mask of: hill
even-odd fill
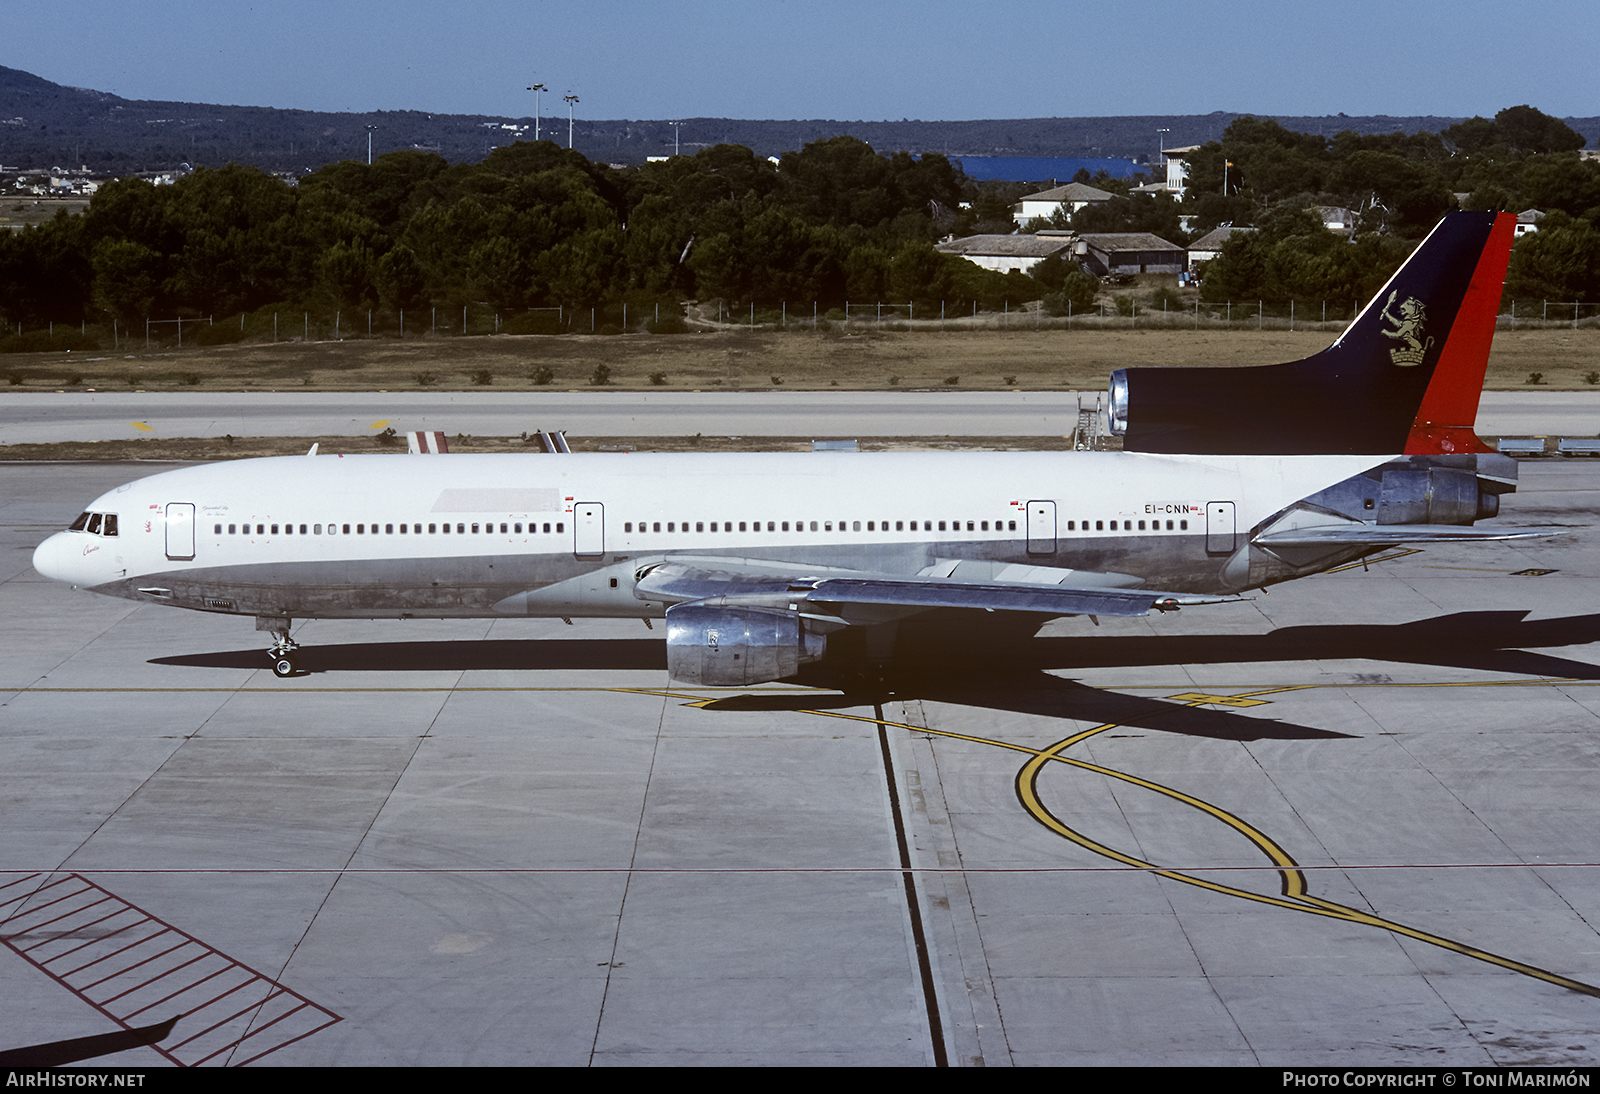
[[[376,153],[408,148],[434,151],[454,162],[478,162],[495,147],[533,137],[534,119],[399,111],[342,113],[130,99],[95,90],[63,86],[24,71],[0,66],[0,164],[11,170],[85,165],[106,174],[169,170],[181,164],[215,166],[235,162],[273,171],[299,171],[365,155],[369,125]],[[720,143],[742,144],[762,156],[779,155],[813,141],[843,134],[860,137],[882,153],[1075,157],[1124,157],[1146,163],[1158,153],[1157,129],[1165,129],[1168,148],[1217,139],[1238,113],[1217,111],[1209,114],[939,121],[760,120],[694,117],[681,122],[681,149],[688,153]],[[665,120],[577,120],[573,127],[573,146],[592,160],[633,164],[673,150],[674,127]],[[1286,128],[1328,136],[1347,129],[1360,133],[1435,132],[1464,119],[1455,117],[1340,116],[1275,116]],[[1600,117],[1562,119],[1595,143],[1600,137]],[[565,141],[567,120],[545,116],[540,136]]]

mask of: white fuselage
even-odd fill
[[[1126,453],[913,453],[318,456],[247,460],[184,468],[137,480],[95,499],[88,512],[117,515],[115,537],[85,530],[57,533],[38,548],[34,566],[49,577],[110,594],[210,611],[297,617],[652,615],[661,609],[633,597],[634,573],[650,560],[686,556],[775,561],[910,576],[958,560],[1118,574],[1154,588],[1211,593],[1243,586],[1245,570],[1228,565],[1256,528],[1300,499],[1385,462],[1384,456],[1191,456]]]

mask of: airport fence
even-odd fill
[[[928,332],[1059,330],[1205,330],[1340,331],[1361,307],[1360,301],[1292,300],[1286,302],[1144,299],[1121,293],[1084,311],[1068,303],[1052,310],[1041,301],[1003,302],[997,307],[968,303],[959,313],[945,301],[853,302],[825,308],[818,301],[772,306],[748,302],[654,303],[499,310],[482,304],[398,310],[363,309],[319,311],[274,306],[231,316],[152,316],[131,324],[121,321],[50,323],[29,330],[19,323],[0,332],[0,353],[187,348],[232,343],[321,342],[368,338],[397,339],[538,334],[648,334],[823,331]],[[1509,300],[1496,323],[1500,330],[1600,329],[1600,303],[1542,300]]]

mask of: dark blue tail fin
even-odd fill
[[[1112,373],[1112,430],[1123,434],[1125,451],[1202,454],[1421,453],[1488,451],[1472,433],[1516,220],[1508,214],[1463,212],[1447,215],[1333,345],[1312,357],[1278,366],[1133,368]]]

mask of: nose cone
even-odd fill
[[[32,559],[34,569],[42,575],[55,580],[76,585],[93,584],[91,562],[93,555],[98,554],[101,545],[97,537],[57,532],[37,547]]]

